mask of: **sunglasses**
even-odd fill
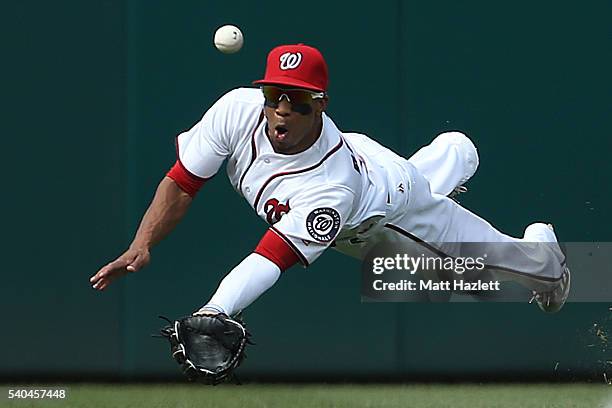
[[[312,108],[311,104],[312,100],[324,98],[325,94],[324,92],[316,92],[303,89],[291,89],[281,88],[274,86],[265,86],[261,87],[265,100],[265,105],[272,108],[277,108],[283,97],[291,104],[291,110],[306,115],[312,113]]]

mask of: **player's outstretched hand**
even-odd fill
[[[90,282],[93,288],[101,291],[107,288],[112,281],[131,272],[135,272],[146,266],[150,261],[150,253],[148,249],[144,248],[137,248],[133,249],[129,249],[115,260],[104,266],[94,275],[90,278]]]

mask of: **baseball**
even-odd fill
[[[224,25],[216,30],[214,37],[214,43],[216,48],[220,51],[227,54],[235,53],[241,49],[244,41],[242,32],[238,27],[231,25]]]

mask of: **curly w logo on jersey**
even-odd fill
[[[285,204],[281,204],[278,199],[272,198],[267,201],[264,206],[264,211],[266,214],[266,219],[269,224],[272,225],[279,221],[282,217],[282,216],[290,211],[289,201]]]
[[[280,70],[287,70],[296,69],[300,64],[302,60],[302,54],[299,52],[295,53],[287,52],[281,55],[279,59],[280,61]]]
[[[340,229],[341,220],[340,215],[335,209],[328,207],[323,208],[318,208],[310,212],[306,220],[306,224],[307,230],[314,239],[320,242],[331,242]]]

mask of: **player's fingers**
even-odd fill
[[[105,280],[103,279],[98,279],[100,280],[96,280],[92,285],[92,288],[98,290],[102,290],[104,285]]]
[[[104,290],[113,280],[130,272],[135,272],[148,264],[150,256],[148,252],[144,252],[128,251],[120,257],[101,268],[97,273],[92,276],[89,280],[95,290]]]
[[[112,270],[107,267],[104,267],[93,276],[90,279],[90,283],[95,283],[108,276],[112,273]]]
[[[100,279],[92,285],[92,288],[101,291],[105,290],[110,284],[118,275],[110,275],[112,276],[104,277]]]
[[[100,280],[106,273],[106,265],[105,267],[100,269],[97,273],[90,277],[90,283],[94,283]]]
[[[105,270],[108,266],[108,264],[97,271],[95,274],[90,277],[90,282],[92,282],[92,283],[96,281],[102,276],[103,276]]]
[[[132,257],[128,258],[124,256],[122,256],[109,263],[106,267],[102,268],[103,269],[107,269],[107,272],[111,272],[115,270],[122,269],[129,265],[132,260]]]
[[[110,269],[102,270],[91,278],[90,277],[90,282],[94,289],[104,289],[111,281],[120,276],[127,274],[125,267],[120,269]]]
[[[126,266],[126,269],[130,272],[134,272],[138,271],[144,267],[148,264],[150,259],[150,255],[146,252],[142,253],[139,253],[135,258],[130,264]]]
[[[124,271],[126,267],[130,263],[131,259],[127,259],[123,256],[111,262],[103,267],[94,275],[90,278],[90,282],[93,283],[103,277],[108,276],[114,274],[118,272],[120,273]]]

